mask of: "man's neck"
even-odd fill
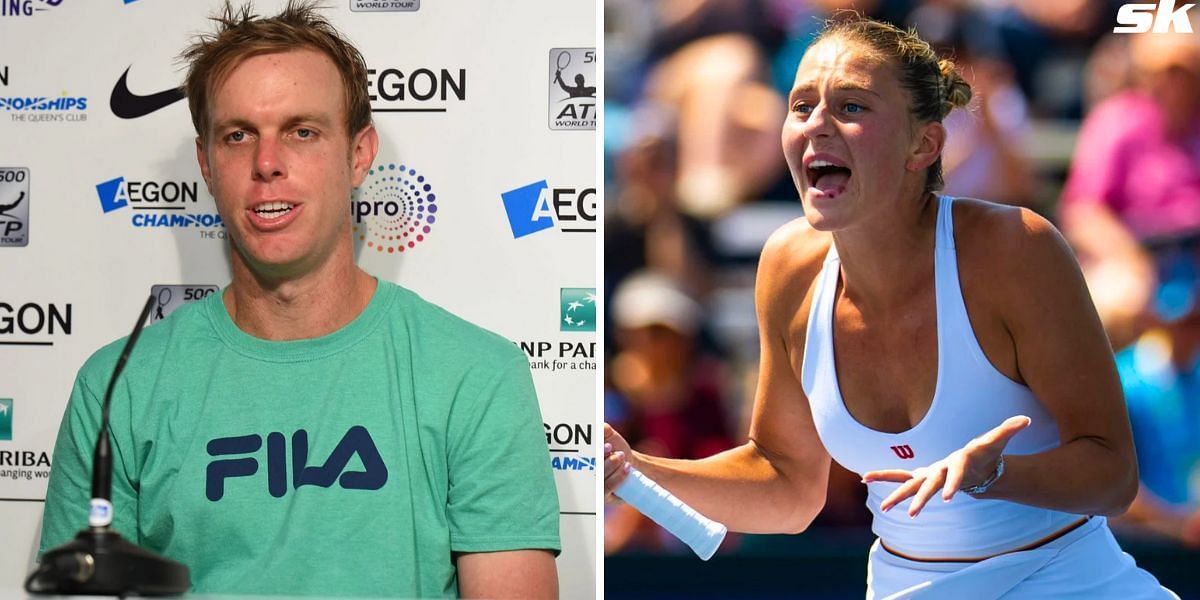
[[[366,308],[374,294],[377,284],[375,279],[350,262],[337,266],[329,266],[296,278],[272,279],[256,275],[243,263],[235,259],[232,283],[223,296],[224,305],[237,327],[248,334],[262,339],[281,341],[317,338],[332,333],[354,320]]]

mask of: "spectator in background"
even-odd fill
[[[931,2],[920,6],[909,16],[909,22],[946,57],[953,60],[973,91],[972,101],[964,111],[954,111],[943,121],[948,133],[943,158],[945,192],[952,195],[987,199],[1013,205],[1033,207],[1033,170],[1021,150],[1030,131],[1028,108],[1024,95],[1015,80],[998,32],[979,11],[949,3]]]
[[[1156,33],[1136,35],[1128,42],[1132,88],[1111,93],[1089,114],[1083,126],[1060,211],[1064,229],[1084,264],[1096,302],[1115,348],[1133,344],[1117,354],[1117,363],[1130,414],[1142,483],[1138,496],[1126,515],[1113,524],[1128,531],[1152,532],[1191,547],[1200,547],[1200,382],[1200,308],[1197,304],[1200,221],[1200,39],[1191,34]],[[1110,58],[1121,46],[1116,43],[1097,50]]]
[[[786,114],[783,98],[769,84],[768,55],[781,36],[766,13],[764,3],[723,0],[674,0],[660,3],[658,17],[664,26],[651,43],[650,58],[654,61],[646,77],[641,101],[668,108],[678,117],[678,166],[675,195],[682,211],[705,220],[722,215],[740,202],[753,199],[785,172],[779,155],[777,127]]]
[[[1092,111],[1083,124],[1059,212],[1063,230],[1079,256],[1095,302],[1114,347],[1118,349],[1133,341],[1147,325],[1155,282],[1154,268],[1143,244],[1152,239],[1188,237],[1200,232],[1200,37],[1190,34],[1140,34],[1130,43],[1136,88],[1112,95]]]
[[[644,271],[627,278],[614,293],[612,308],[618,349],[607,368],[611,389],[606,393],[605,408],[606,419],[622,428],[634,448],[657,455],[678,458],[703,458],[734,446],[722,392],[724,385],[721,366],[717,361],[699,355],[696,339],[701,316],[700,306],[667,276]],[[624,504],[610,507],[606,519],[606,552],[613,552],[629,546],[660,549],[682,545],[630,507]]]

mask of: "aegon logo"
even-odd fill
[[[557,224],[561,232],[578,233],[582,232],[591,233],[596,232],[597,206],[596,190],[592,188],[550,188],[546,180],[541,180],[500,194],[502,199],[513,235],[515,239],[553,227]]]
[[[107,213],[128,206],[136,210],[181,209],[183,206],[166,206],[198,203],[198,183],[194,181],[167,181],[163,182],[149,181],[127,181],[122,176],[96,185],[103,212]]]
[[[1195,4],[1191,3],[1185,4],[1178,8],[1174,8],[1175,0],[1159,0],[1158,4],[1126,4],[1120,7],[1116,19],[1121,25],[1113,28],[1113,33],[1141,33],[1145,32],[1164,33],[1173,31],[1179,33],[1194,33],[1187,13]]]
[[[388,480],[388,471],[368,431],[363,426],[352,426],[321,467],[307,466],[309,453],[308,434],[304,429],[297,430],[292,436],[292,489],[304,486],[330,487],[336,482],[344,489],[379,490]],[[251,456],[242,458],[214,460],[208,464],[206,471],[206,497],[214,503],[225,496],[225,482],[227,478],[253,476],[259,471],[259,461]],[[288,491],[285,437],[281,432],[272,432],[267,435],[267,487],[271,497],[282,498]],[[262,437],[256,434],[213,439],[207,445],[207,453],[213,457],[257,453],[262,446]],[[356,453],[365,471],[343,471]]]
[[[64,309],[53,303],[43,305],[35,303],[26,303],[16,307],[6,302],[0,301],[0,336],[4,336],[18,332],[28,335],[48,334],[54,335],[60,332],[66,335],[71,335],[72,319],[72,305],[68,302]],[[53,345],[53,341],[41,340],[14,340],[4,337],[0,337],[0,345]]]
[[[158,227],[215,229],[224,227],[220,215],[216,213],[183,213],[189,208],[198,204],[199,194],[199,184],[195,181],[143,181],[127,180],[122,176],[95,185],[102,211],[106,214],[126,207],[139,211],[162,211],[153,213],[140,212],[132,214],[130,222],[134,227],[145,228]],[[201,232],[203,237],[212,238],[221,237],[212,232]]]
[[[595,471],[596,465],[596,457],[576,456],[581,451],[579,447],[590,449],[592,441],[592,424],[579,424],[559,423],[554,425],[543,423],[549,451],[553,454],[566,454],[562,456],[552,456],[551,461],[552,468],[557,471]],[[577,448],[566,448],[562,446],[574,446]]]
[[[466,101],[466,69],[460,68],[456,70],[443,68],[437,69],[419,68],[408,71],[395,68],[385,68],[378,70],[369,68],[367,85],[373,112],[446,112],[445,103],[452,101]],[[439,102],[443,106],[433,106]]]

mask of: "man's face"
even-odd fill
[[[197,152],[201,170],[237,250],[234,261],[242,260],[255,274],[282,277],[310,273],[340,251],[351,255],[349,200],[352,189],[361,184],[377,150],[377,137],[371,125],[352,137],[346,130],[346,111],[340,75],[330,59],[315,50],[301,49],[253,56],[241,61],[212,91],[209,102],[210,123],[203,139],[197,139]]]

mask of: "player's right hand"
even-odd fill
[[[613,428],[605,422],[604,427],[604,486],[605,498],[608,503],[617,501],[613,493],[626,478],[631,467],[628,459],[631,454],[631,448],[624,438]]]

